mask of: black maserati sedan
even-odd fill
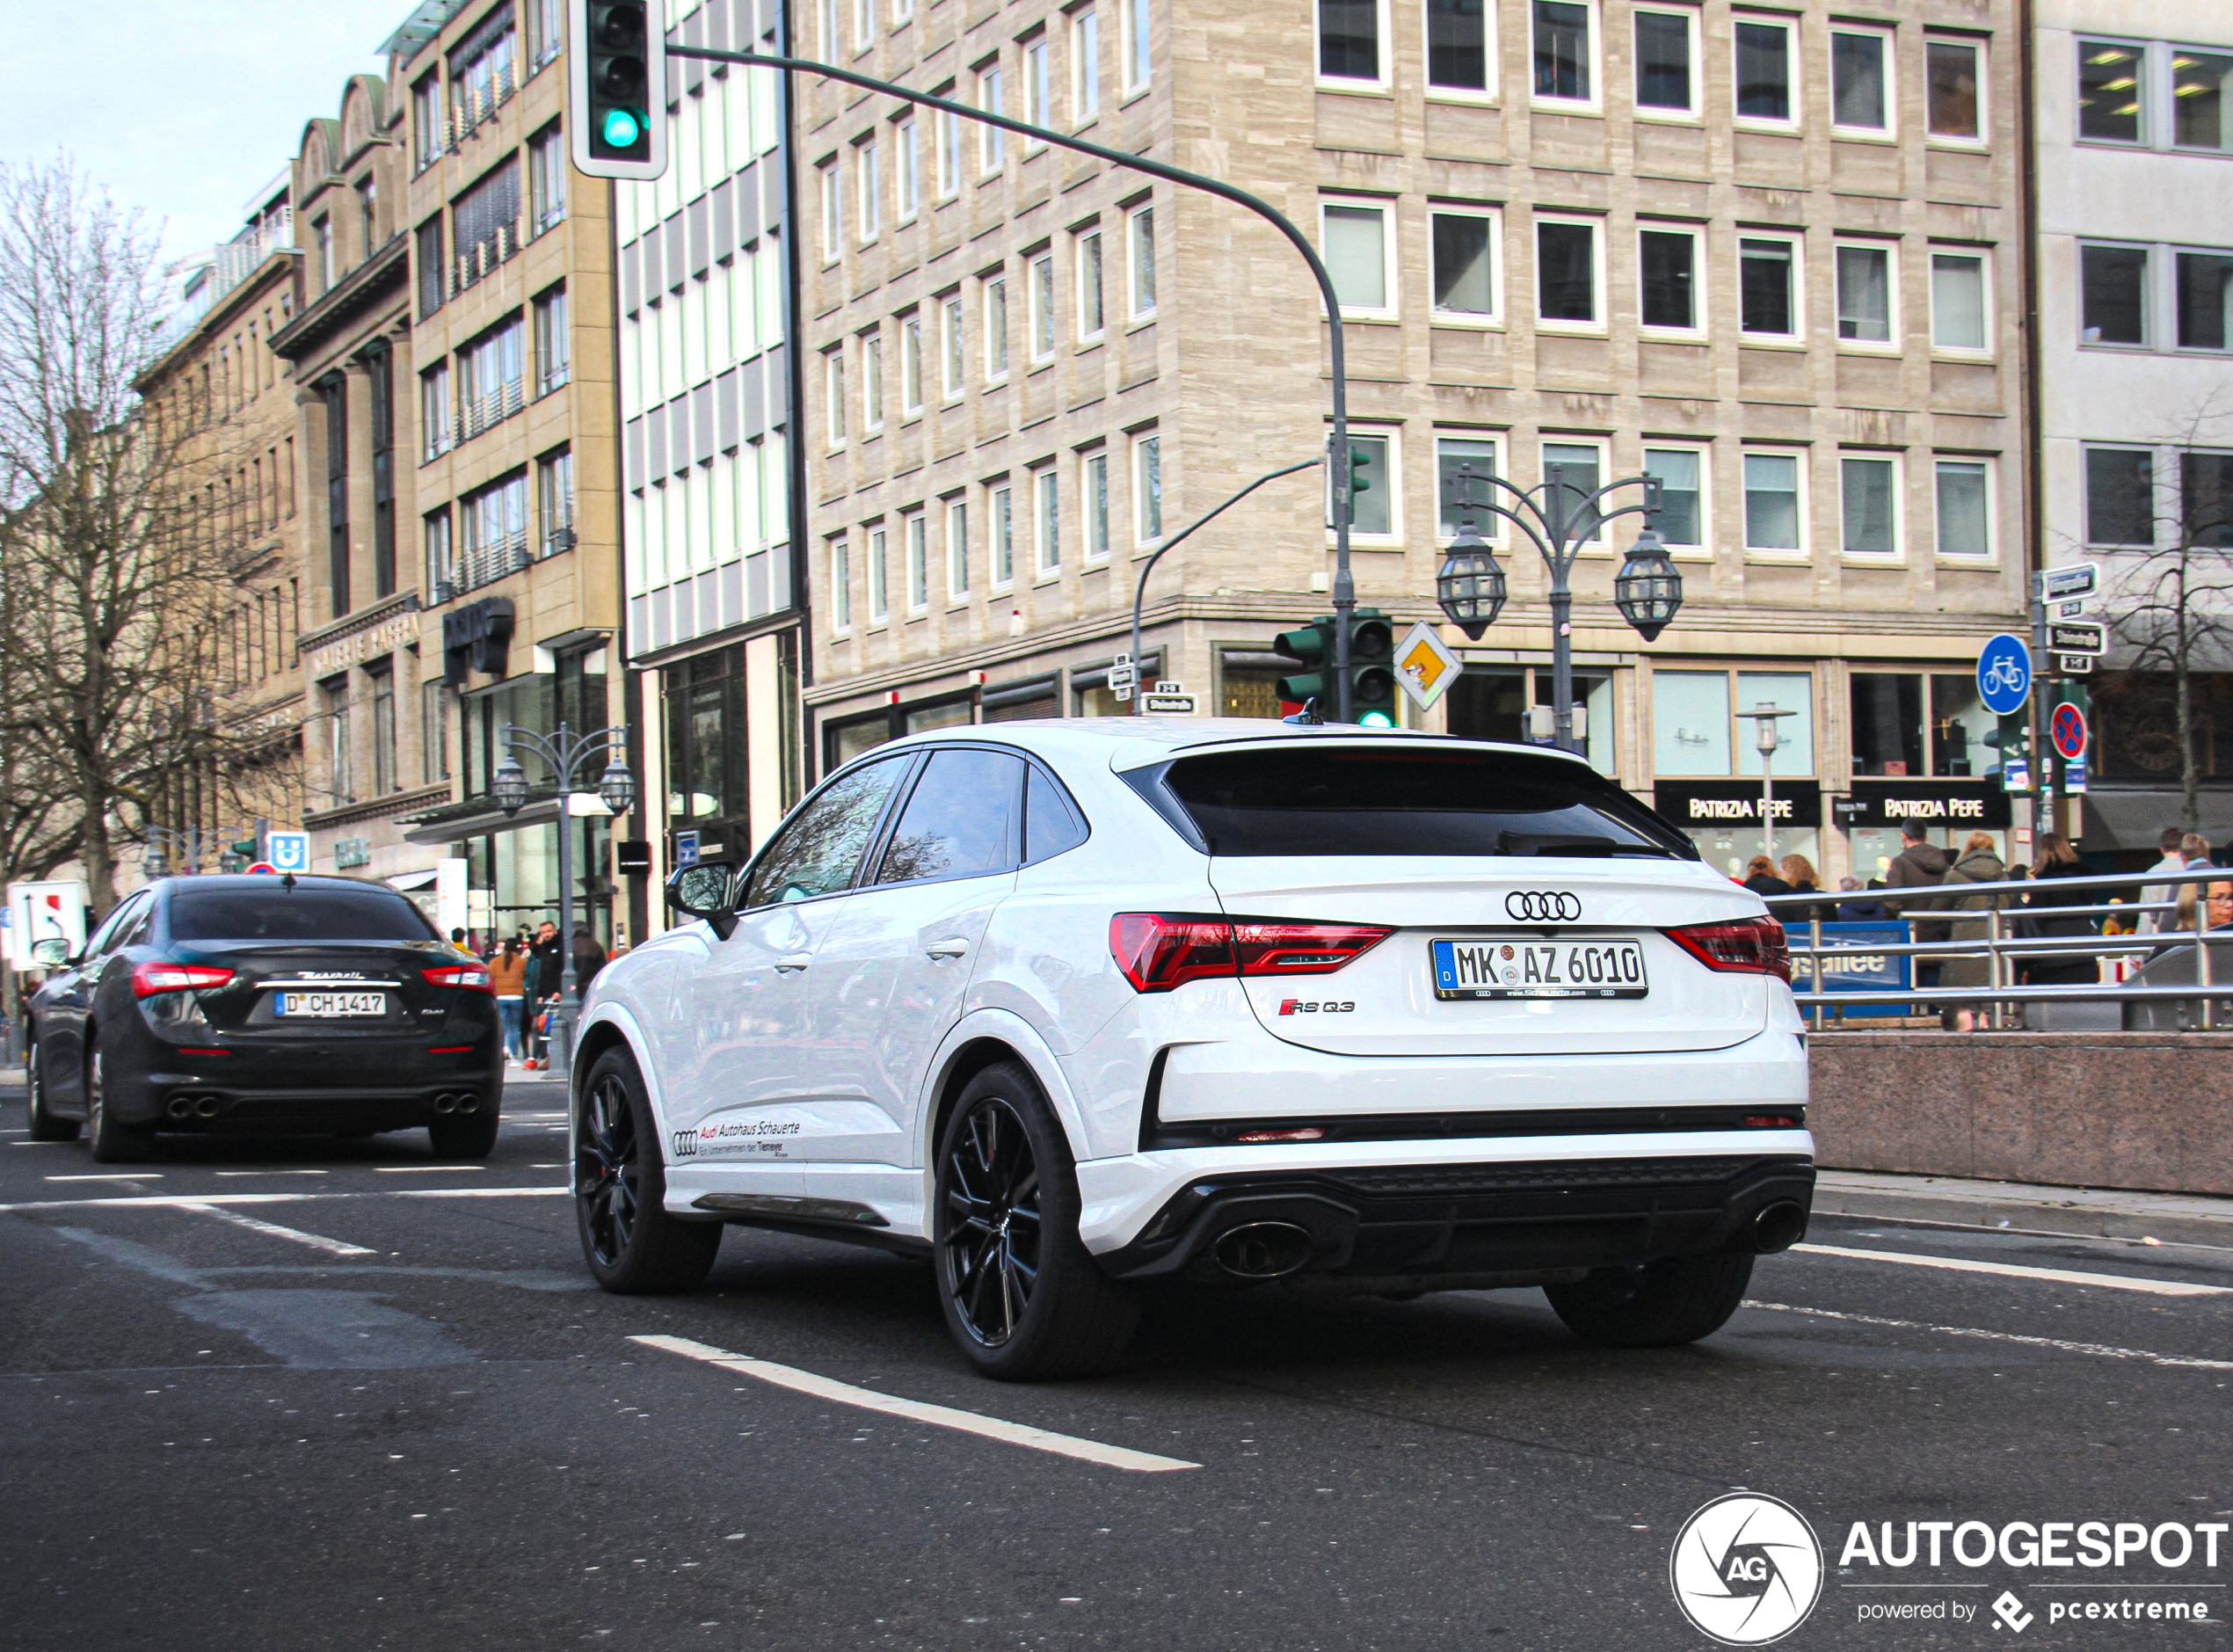
[[[154,883],[121,900],[76,957],[42,957],[53,972],[29,1003],[27,1071],[32,1139],[69,1140],[84,1130],[96,1161],[126,1162],[148,1154],[158,1132],[206,1135],[360,1136],[425,1125],[440,1157],[484,1158],[497,1141],[504,1067],[499,1020],[488,972],[479,960],[444,942],[411,901],[380,885],[344,878],[258,875],[177,877]]]

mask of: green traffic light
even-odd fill
[[[1357,720],[1360,726],[1378,729],[1392,729],[1397,726],[1394,717],[1387,712],[1378,710],[1370,710],[1361,714]]]
[[[603,118],[602,133],[605,142],[615,149],[632,149],[643,137],[644,127],[640,117],[631,110],[615,108],[607,112]]]

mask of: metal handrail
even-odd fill
[[[1999,892],[2032,893],[2045,884],[2059,890],[2120,889],[2198,882],[2233,882],[2233,867],[2214,866],[2175,871],[2154,871],[2013,880],[1991,883],[1960,883],[1846,891],[1814,891],[1778,896],[1762,896],[1771,910],[1779,905],[1837,904],[1861,899],[1906,905],[1954,892],[1966,899],[1977,894]],[[2058,906],[2057,912],[2066,913],[2075,909]],[[1921,911],[1953,910],[1916,907]]]

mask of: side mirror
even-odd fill
[[[736,869],[727,863],[716,862],[680,869],[668,878],[665,891],[666,904],[680,913],[708,922],[721,939],[727,939],[737,925],[734,900]]]
[[[34,964],[47,968],[60,968],[67,965],[70,958],[69,942],[64,938],[48,938],[35,942],[31,950],[31,959]]]

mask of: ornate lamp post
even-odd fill
[[[1549,597],[1553,631],[1554,744],[1574,753],[1570,570],[1582,546],[1604,524],[1623,514],[1655,514],[1661,507],[1661,480],[1647,475],[1618,480],[1589,492],[1566,482],[1564,465],[1547,466],[1546,482],[1531,491],[1495,475],[1476,473],[1468,462],[1446,485],[1450,505],[1466,513],[1437,577],[1437,599],[1445,615],[1475,641],[1496,618],[1507,598],[1507,577],[1476,528],[1473,513],[1501,517],[1515,524],[1542,557],[1552,578]],[[1623,616],[1649,642],[1673,619],[1682,602],[1682,579],[1655,532],[1647,526],[1632,549],[1615,584],[1615,603]],[[1598,502],[1630,485],[1645,489],[1644,502],[1604,511]],[[1511,503],[1499,502],[1495,489],[1507,490]]]
[[[207,831],[200,827],[177,828],[149,823],[142,827],[144,839],[142,870],[150,882],[168,875],[174,856],[182,873],[198,873],[208,851],[219,843],[228,843],[243,834],[243,829],[220,827]],[[246,863],[229,848],[219,854],[219,870],[229,872],[242,870]]]
[[[573,917],[571,829],[572,795],[593,790],[586,782],[586,763],[600,754],[608,760],[593,789],[613,816],[627,812],[636,798],[636,781],[625,761],[626,729],[618,725],[578,736],[563,723],[548,737],[518,725],[505,724],[500,732],[507,754],[491,780],[491,797],[507,816],[515,816],[528,799],[529,786],[517,752],[523,747],[541,758],[555,780],[558,809],[559,942],[562,970],[557,1006],[553,1015],[551,1045],[558,1072],[571,1073],[578,986],[571,941]]]
[[[1800,715],[1797,710],[1780,709],[1771,702],[1758,702],[1749,710],[1738,712],[1738,716],[1753,719],[1756,725],[1756,747],[1762,761],[1764,853],[1771,863],[1775,861],[1773,811],[1772,760],[1779,743],[1778,719]]]

